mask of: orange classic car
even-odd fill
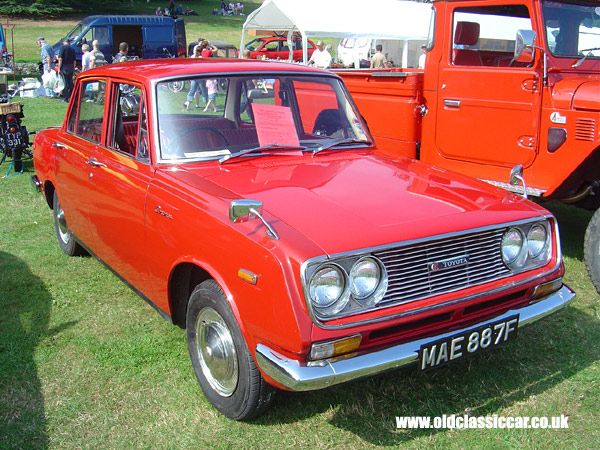
[[[237,420],[247,420],[266,410],[277,389],[302,391],[318,389],[414,363],[419,370],[429,370],[505,343],[516,337],[517,330],[566,306],[575,296],[561,281],[564,272],[556,220],[549,212],[519,196],[469,178],[404,157],[381,155],[340,78],[332,73],[285,63],[236,60],[144,60],[102,67],[80,74],[63,125],[37,133],[34,142],[35,181],[53,212],[58,243],[66,255],[93,254],[165,318],[185,329],[192,366],[205,396],[223,414]],[[168,84],[184,80],[191,90],[174,92]]]

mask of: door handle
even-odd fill
[[[444,101],[444,106],[447,107],[459,108],[461,104],[460,100],[456,100],[446,99]]]
[[[90,158],[86,163],[94,167],[107,167],[106,164],[103,163],[98,161],[94,158]]]
[[[65,150],[69,148],[67,146],[63,144],[58,142],[54,142],[52,145],[52,147],[56,149],[60,149]]]

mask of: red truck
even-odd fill
[[[600,2],[585,0],[467,0],[463,1],[434,1],[424,69],[338,70],[370,128],[379,149],[394,154],[400,154],[474,177],[511,190],[525,191],[530,196],[573,204],[596,211],[588,227],[584,245],[586,265],[594,286],[600,291],[600,177],[598,165],[600,158]],[[514,186],[509,183],[511,169],[521,165],[526,186]]]

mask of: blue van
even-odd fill
[[[95,15],[86,17],[69,32],[66,37],[76,52],[78,65],[80,66],[82,53],[81,46],[86,43],[91,46],[93,40],[98,40],[100,49],[105,56],[106,61],[110,63],[118,51],[119,44],[126,41],[129,46],[128,56],[135,56],[141,59],[163,58],[173,56],[186,56],[186,38],[184,22],[181,18],[176,19],[164,16],[138,15]],[[52,47],[57,54],[64,39],[58,42]]]

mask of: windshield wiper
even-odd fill
[[[570,67],[575,68],[576,68],[580,66],[589,56],[591,56],[593,51],[600,50],[600,47],[595,47],[597,48],[593,48],[585,49],[581,50],[581,52],[587,52],[585,51],[589,52],[585,55],[579,60]]]
[[[370,146],[373,144],[367,140],[362,140],[351,138],[340,138],[329,144],[321,146],[313,150],[312,154],[313,156],[318,153],[322,151],[327,150],[339,145],[358,144],[366,144]]]
[[[302,151],[307,149],[303,146],[296,146],[273,144],[267,145],[243,150],[239,152],[228,155],[226,155],[219,159],[219,164],[223,164],[228,161],[232,159],[252,153],[261,153],[266,151],[275,150],[298,150]]]

